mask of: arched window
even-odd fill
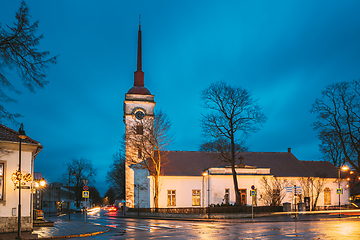
[[[328,187],[324,189],[324,205],[331,205],[331,191]]]

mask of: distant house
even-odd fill
[[[250,152],[238,153],[236,158],[243,157],[242,165],[236,167],[238,185],[241,195],[241,203],[245,205],[253,205],[262,206],[270,204],[267,200],[275,199],[266,199],[265,178],[271,186],[276,180],[283,184],[279,190],[273,187],[272,191],[280,191],[276,194],[270,194],[272,198],[278,198],[277,206],[287,202],[294,204],[294,185],[298,189],[297,202],[302,202],[308,198],[308,205],[312,204],[318,194],[317,206],[321,208],[339,205],[339,198],[336,192],[338,185],[338,169],[329,162],[321,161],[300,161],[293,155],[289,148],[288,152]],[[162,167],[162,174],[160,182],[159,208],[182,207],[205,207],[214,204],[235,204],[234,188],[231,168],[225,163],[220,161],[216,153],[193,152],[187,151],[171,151],[166,153],[166,162]],[[340,197],[341,205],[349,204],[349,190],[346,186],[347,182],[342,179],[341,184],[344,193]],[[149,207],[154,207],[153,196],[153,177],[149,176],[149,200]],[[134,191],[135,205],[145,206],[144,202],[137,203],[137,191]],[[252,185],[255,190],[255,197],[250,197]],[[323,185],[317,194],[315,190],[319,184]]]
[[[43,191],[42,201],[42,210],[44,211],[45,215],[50,213],[63,212],[67,212],[69,209],[69,203],[70,205],[70,209],[76,209],[76,202],[75,198],[74,187],[63,186],[62,184],[58,182],[53,182],[55,183],[49,183]]]
[[[43,189],[40,185],[40,181],[43,180],[43,176],[42,173],[38,172],[34,172],[33,179],[34,182],[36,182],[36,184],[33,188],[33,209],[42,210],[42,205]]]
[[[19,133],[16,131],[0,124],[0,232],[13,232],[17,231],[17,221],[19,197],[19,189],[14,184],[11,177],[18,170],[19,162]],[[21,169],[23,174],[29,174],[33,175],[34,161],[37,155],[42,150],[42,145],[38,142],[28,137],[22,141],[21,156],[21,162],[22,160]],[[22,231],[28,231],[32,229],[32,211],[31,188],[31,182],[26,183],[24,184],[21,190],[21,210]]]

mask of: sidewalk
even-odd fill
[[[54,218],[49,220],[54,220],[54,227],[35,227],[33,233],[27,232],[22,232],[21,236],[25,239],[56,239],[63,238],[80,237],[84,237],[91,236],[107,232],[110,230],[105,227],[98,225],[76,221],[59,220],[58,218]],[[17,235],[17,231],[16,233],[0,233],[0,240],[16,239]]]

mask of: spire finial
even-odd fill
[[[139,17],[139,24],[138,37],[138,41],[137,58],[137,70],[135,73],[134,86],[144,86],[144,74],[142,71],[142,51],[141,44],[142,46],[141,35],[141,25],[140,19],[141,21],[141,14]]]
[[[141,27],[141,14],[139,14],[139,30]]]

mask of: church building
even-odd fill
[[[347,186],[347,182],[338,178],[339,169],[329,162],[319,161],[299,161],[291,152],[291,148],[284,152],[251,152],[237,153],[237,159],[244,159],[236,168],[237,178],[241,199],[240,204],[262,206],[272,204],[276,201],[278,206],[286,202],[293,204],[295,200],[299,202],[307,201],[307,205],[313,205],[316,198],[316,205],[323,208],[348,204],[350,192]],[[235,204],[235,193],[232,174],[228,163],[220,162],[218,154],[214,153],[183,151],[170,151],[166,154],[166,164],[161,167],[161,175],[159,181],[159,208],[190,207],[205,207],[215,204]],[[144,84],[144,72],[142,71],[141,26],[139,26],[138,35],[137,69],[134,74],[134,84],[125,95],[124,108],[125,135],[128,135],[134,128],[138,138],[143,137],[144,130],[142,124],[143,120],[153,121],[155,104],[154,97]],[[126,137],[125,194],[127,207],[154,208],[154,176],[150,176],[148,169],[142,168],[139,163],[143,161],[141,149],[133,146]]]

